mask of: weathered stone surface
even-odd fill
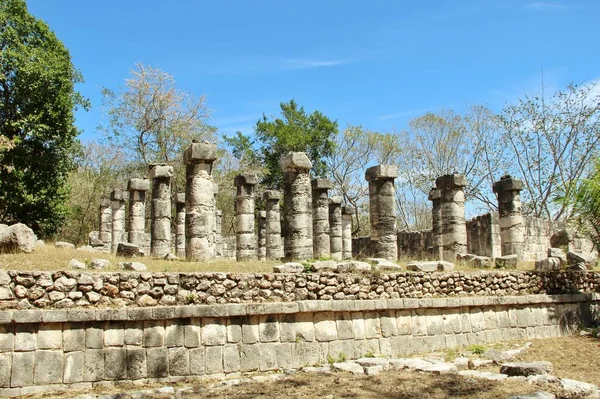
[[[490,372],[474,370],[461,370],[456,373],[461,376],[470,377],[493,381],[500,381],[505,380],[509,377],[504,374]]]
[[[56,242],[55,243],[55,247],[59,248],[74,249],[75,249],[75,245],[71,243],[62,241],[58,241]]]
[[[217,158],[216,149],[216,144],[205,142],[200,143],[198,142],[192,142],[188,148],[184,151],[183,158],[185,164],[196,163],[208,163],[212,164]]]
[[[338,363],[333,363],[333,367],[338,370],[343,371],[349,372],[356,375],[361,375],[365,374],[364,367],[354,362],[340,362]]]
[[[565,252],[560,248],[554,248],[550,247],[552,248],[548,248],[547,256],[550,258],[559,258],[561,262],[561,265],[566,265],[567,263],[567,257]]]
[[[98,270],[101,270],[110,267],[111,263],[108,259],[102,259],[98,258],[96,259],[92,259],[90,262],[90,268]]]
[[[395,262],[387,259],[381,258],[368,258],[364,260],[372,263],[373,264],[373,268],[381,270],[398,271],[402,270],[402,267]]]
[[[550,257],[542,259],[536,261],[535,264],[535,270],[542,271],[551,271],[560,270],[562,262],[561,262],[560,258],[553,257]]]
[[[146,178],[131,178],[128,182],[127,190],[130,191],[148,191],[150,188],[150,180]]]
[[[144,254],[139,245],[128,243],[126,243],[122,242],[118,244],[116,254],[117,256],[128,257],[140,257],[144,256]]]
[[[86,269],[87,267],[85,263],[80,261],[76,259],[71,259],[68,264],[68,268],[71,269]]]
[[[501,365],[500,372],[509,376],[525,376],[545,374],[551,374],[552,370],[553,370],[551,362],[541,361],[535,362],[514,362],[504,363]]]
[[[236,261],[247,261],[256,260],[257,256],[256,251],[256,238],[254,233],[255,221],[254,215],[255,211],[254,186],[258,181],[256,174],[247,173],[236,176],[234,182],[237,188],[236,197],[236,257]]]
[[[567,261],[570,267],[579,264],[584,264],[588,269],[593,267],[596,263],[596,259],[590,254],[585,254],[571,251],[567,251]]]
[[[147,269],[146,265],[140,262],[119,262],[120,269],[121,268],[125,270],[142,271],[146,271]]]
[[[495,262],[496,268],[505,269],[516,269],[518,261],[518,255],[514,254],[512,255],[501,256],[495,259]]]
[[[350,206],[342,206],[342,259],[352,259],[352,217],[354,214],[354,208]]]
[[[366,178],[369,182],[370,223],[371,227],[370,234],[370,250],[374,257],[387,259],[393,261],[397,261],[397,254],[396,203],[394,179],[397,175],[397,166],[393,165],[377,165],[366,170]]]
[[[596,385],[588,383],[570,379],[562,378],[560,380],[560,384],[565,393],[579,397],[598,397],[598,388]]]
[[[0,253],[12,253],[21,252],[30,253],[34,251],[37,238],[32,229],[21,223],[18,223],[0,230]]]
[[[541,391],[537,391],[535,392],[530,394],[522,395],[510,396],[509,399],[556,399],[556,395],[553,394],[549,392]]]
[[[289,262],[284,264],[274,266],[273,269],[274,273],[302,273],[304,270],[304,266],[300,263]]]
[[[305,153],[301,152],[290,152],[281,159],[281,167],[284,172],[291,170],[297,171],[298,170],[309,170],[312,168],[312,164],[308,157]]]
[[[380,179],[394,179],[398,177],[398,169],[397,165],[379,165],[368,168],[365,173],[365,179],[370,182],[370,181]]]
[[[336,264],[336,271],[340,273],[357,271],[366,272],[372,270],[372,265],[366,262],[359,261],[355,261],[349,260],[351,261],[346,261],[340,262]]]
[[[456,259],[457,254],[467,252],[467,239],[465,219],[465,201],[464,188],[466,184],[465,176],[454,173],[438,177],[436,180],[436,187],[440,192],[440,209],[441,231],[442,259],[453,263]]]
[[[452,271],[454,268],[454,264],[446,261],[426,261],[420,262],[416,261],[412,261],[406,265],[407,270],[416,271],[426,272],[445,271]]]

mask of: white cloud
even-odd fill
[[[215,60],[200,63],[197,67],[202,73],[219,74],[262,73],[273,73],[307,69],[325,68],[329,68],[357,62],[357,60],[345,59],[295,58],[275,56],[255,56],[251,57],[236,57],[231,59]]]
[[[419,112],[420,111],[412,110],[410,111],[404,111],[396,113],[379,116],[377,119],[380,121],[384,121],[386,120],[399,118],[408,116],[413,115]]]

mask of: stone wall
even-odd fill
[[[66,308],[94,306],[144,306],[190,304],[207,304],[296,301],[301,300],[344,300],[470,296],[493,296],[539,294],[593,293],[600,290],[600,273],[580,271],[547,272],[521,271],[425,273],[421,272],[346,274],[337,274],[332,272],[288,274],[264,273],[176,273],[122,272],[94,273],[71,271],[46,272],[0,271],[0,307],[31,308]]]
[[[550,246],[550,237],[557,231],[565,228],[565,224],[562,222],[551,221],[546,219],[542,219],[530,217],[524,217],[524,259],[537,260],[547,257],[547,250]]]
[[[426,231],[401,231],[397,233],[398,251],[398,258],[410,260],[419,259],[432,259],[433,255],[433,237],[432,230],[428,230]]]
[[[499,341],[547,338],[572,333],[580,323],[592,321],[599,305],[599,295],[551,295],[490,297],[328,301],[305,301],[289,303],[241,304],[139,308],[0,311],[0,396],[5,397],[65,390],[88,390],[96,386],[106,387],[124,380],[140,383],[192,380],[218,374],[292,369],[326,363],[330,357],[354,359],[371,354],[393,357]]]
[[[499,221],[497,213],[488,213],[476,217],[466,222],[467,234],[467,249],[468,253],[495,258],[501,256],[501,243]]]

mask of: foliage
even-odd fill
[[[98,205],[102,195],[106,195],[113,189],[118,187],[125,188],[123,182],[131,173],[125,161],[125,155],[122,151],[96,143],[91,143],[84,147],[82,155],[78,161],[77,169],[70,173],[68,179],[71,190],[67,205],[68,211],[66,221],[58,233],[60,239],[77,244],[86,242],[88,233],[98,229]]]
[[[149,163],[170,163],[178,173],[173,182],[174,191],[184,191],[184,169],[181,164],[183,151],[193,139],[215,142],[215,129],[205,123],[209,113],[203,96],[197,97],[192,94],[176,88],[174,77],[166,72],[138,62],[130,72],[131,77],[125,80],[125,85],[117,93],[107,88],[102,88],[103,106],[108,118],[108,123],[100,127],[113,146],[122,148],[130,155],[140,171],[145,171]]]
[[[579,231],[587,234],[594,244],[597,250],[600,250],[600,159],[596,158],[594,164],[594,168],[587,179],[582,180],[574,192],[572,203],[572,212]],[[566,199],[563,196],[562,200]]]
[[[592,157],[598,154],[598,145],[600,141],[600,97],[597,84],[579,86],[572,84],[547,99],[544,92],[533,96],[527,95],[515,105],[508,106],[501,112],[500,119],[506,142],[510,147],[511,155],[516,167],[516,175],[523,180],[524,188],[522,196],[526,205],[525,211],[534,216],[557,220],[566,220],[571,214],[570,204],[580,179],[589,171]],[[566,200],[558,202],[553,199],[559,194]]]
[[[0,171],[0,222],[9,224],[18,222],[27,223],[38,235],[47,236],[54,234],[65,219],[66,211],[64,203],[68,195],[67,176],[73,165],[74,156],[78,153],[77,129],[74,125],[74,109],[79,105],[86,107],[90,105],[74,89],[75,84],[82,81],[80,73],[72,65],[69,52],[46,24],[30,15],[24,0],[0,0],[0,49],[2,57],[0,63],[0,156],[2,160]]]
[[[486,352],[487,350],[487,349],[484,345],[480,345],[475,344],[468,346],[466,349],[471,352],[475,354],[480,355]]]
[[[283,174],[281,170],[280,159],[290,151],[297,151],[306,152],[313,165],[311,172],[314,177],[325,177],[328,171],[328,164],[324,161],[334,153],[334,138],[338,131],[337,121],[332,121],[319,111],[309,114],[293,100],[288,103],[281,103],[281,118],[270,119],[265,115],[256,123],[254,141],[238,132],[233,138],[224,138],[228,144],[233,147],[234,154],[247,160],[254,165],[263,165],[265,169],[263,184],[268,188],[281,189],[283,180]]]

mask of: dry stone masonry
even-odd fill
[[[112,214],[111,250],[114,253],[116,253],[117,247],[120,242],[126,241],[125,236],[125,210],[126,194],[121,190],[113,190],[110,195]]]
[[[394,180],[398,175],[397,165],[379,165],[368,168],[366,172],[365,177],[369,184],[370,221],[371,229],[371,243],[373,256],[377,258],[382,258],[390,260],[397,260],[396,212]]]
[[[274,190],[268,190],[263,193],[263,197],[266,204],[266,258],[269,260],[277,260],[283,258],[283,250],[281,232],[281,221],[280,208],[281,192]]]
[[[337,261],[342,260],[343,258],[342,213],[342,196],[335,196],[329,199],[329,215],[330,237],[330,247],[331,259]]]
[[[457,254],[467,254],[467,237],[465,221],[465,200],[464,189],[466,186],[466,180],[464,176],[455,173],[442,176],[436,179],[436,188],[440,191],[442,235],[443,259],[450,262],[455,262]]]
[[[520,192],[523,188],[523,184],[521,180],[513,178],[507,174],[493,184],[493,192],[497,194],[502,255],[517,255],[519,259],[523,259],[524,245],[524,222],[521,207]]]
[[[236,201],[236,257],[237,261],[241,261],[256,260],[257,256],[256,251],[256,237],[254,231],[255,208],[254,187],[258,182],[257,175],[247,173],[236,176],[234,182],[237,188]]]
[[[291,152],[281,159],[281,165],[284,175],[284,258],[290,260],[307,260],[313,258],[313,235],[312,212],[312,199],[311,182],[309,172],[313,165],[305,153],[297,152]]]
[[[330,243],[329,203],[328,191],[333,187],[332,183],[326,179],[317,178],[312,180],[312,193],[313,247],[313,257],[317,259],[322,258],[329,258],[331,254]]]
[[[181,258],[185,258],[185,221],[186,217],[185,204],[185,193],[177,193],[175,197],[176,214],[175,219],[175,252],[177,257]]]
[[[141,248],[145,246],[146,240],[145,226],[146,208],[146,193],[150,188],[150,183],[148,179],[142,178],[134,178],[129,180],[128,184],[129,198],[129,243],[136,245]]]
[[[151,164],[149,176],[152,181],[151,224],[151,243],[150,250],[153,257],[166,257],[171,251],[171,179],[173,175],[173,167],[166,164]]]
[[[202,261],[214,259],[216,255],[216,245],[212,225],[215,221],[214,190],[211,174],[213,163],[216,159],[216,144],[200,143],[193,142],[184,152],[184,161],[186,168],[186,259]]]

